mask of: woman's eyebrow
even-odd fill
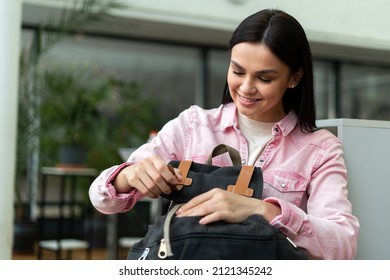
[[[278,73],[278,71],[274,69],[264,69],[262,70],[256,71],[255,74],[259,75],[263,74],[272,73]],[[233,60],[229,61],[236,67],[240,69],[241,70],[245,70],[240,64]]]

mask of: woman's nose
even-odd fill
[[[246,78],[248,79],[244,79],[240,87],[242,93],[253,94],[251,93],[256,93],[256,88],[252,79]]]

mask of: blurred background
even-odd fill
[[[0,239],[0,259],[14,258],[16,253],[22,254],[22,258],[36,258],[38,240],[57,237],[55,228],[62,223],[62,236],[73,225],[67,222],[71,217],[76,219],[79,237],[93,231],[93,239],[88,242],[88,248],[100,251],[99,258],[115,258],[119,256],[119,240],[121,236],[141,237],[146,231],[147,225],[164,204],[152,205],[147,202],[129,216],[106,217],[95,212],[89,205],[87,191],[90,181],[99,171],[125,160],[119,152],[121,148],[132,149],[147,141],[151,133],[160,129],[162,125],[192,104],[208,108],[218,106],[223,92],[229,60],[227,43],[236,26],[247,16],[264,8],[276,8],[284,10],[294,16],[304,27],[312,48],[315,74],[315,89],[318,119],[345,118],[390,121],[390,27],[389,20],[390,2],[383,0],[365,2],[349,0],[308,1],[206,0],[189,1],[171,0],[72,1],[60,0],[18,0],[1,3],[2,48],[0,55],[5,62],[0,70],[2,78],[1,152],[5,155],[0,167],[7,182],[0,192],[2,213],[10,213],[0,220],[1,228],[6,228]],[[78,180],[74,200],[54,201],[62,195],[52,187],[47,199],[42,196],[42,182],[45,178],[49,185],[63,185],[65,190],[71,189],[72,180]],[[32,245],[15,245],[16,241],[28,239],[15,235],[16,221],[28,221],[32,235]],[[42,172],[42,167],[80,169],[69,173],[52,169]],[[134,218],[140,224],[137,228],[119,225],[134,224]],[[59,210],[58,204],[68,204],[66,210]],[[77,205],[74,216],[70,214],[73,204]]]

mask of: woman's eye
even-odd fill
[[[262,82],[267,83],[269,83],[273,80],[265,78],[261,77],[259,77],[259,80]]]
[[[259,80],[264,83],[268,83],[272,82],[272,79],[263,77],[258,77]],[[240,76],[244,76],[245,74],[244,72],[240,71],[232,70],[232,73],[235,75]]]
[[[236,75],[240,75],[238,76],[243,75],[245,74],[242,72],[234,71],[232,72]]]

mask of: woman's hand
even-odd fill
[[[217,188],[216,188],[197,196],[181,207],[177,212],[177,217],[192,216],[202,216],[199,222],[202,224],[207,224],[216,221],[222,220],[229,223],[240,223],[253,214],[259,214],[261,215],[270,222],[275,217],[281,214],[281,209],[277,206],[258,199],[251,198],[236,194]]]
[[[178,169],[175,169],[175,175],[170,171],[166,163],[158,156],[152,156],[141,161],[128,166],[120,171],[116,177],[113,183],[118,193],[122,193],[130,191],[134,187],[145,196],[152,198],[157,198],[163,193],[168,194],[175,189],[177,184],[181,181],[181,175]]]

